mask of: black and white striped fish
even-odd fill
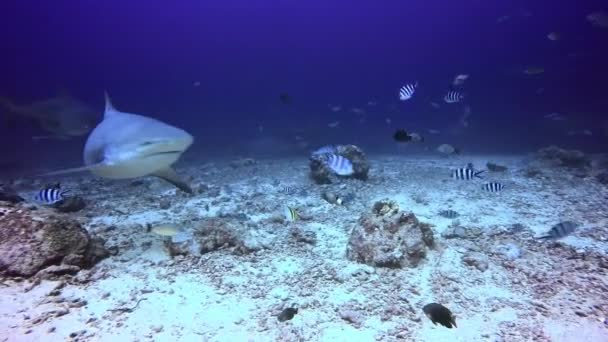
[[[451,209],[447,209],[449,210],[443,210],[439,212],[439,215],[445,218],[453,219],[458,217],[460,216],[459,213]]]
[[[59,185],[56,186],[43,188],[35,195],[35,200],[43,204],[50,205],[55,204],[65,199],[66,195],[71,190],[62,190]]]
[[[324,162],[326,166],[338,175],[343,176],[349,176],[354,173],[353,166],[350,160],[340,155],[336,154],[327,154]]]
[[[464,99],[464,94],[463,96],[460,92],[454,91],[449,91],[444,97],[444,101],[447,103],[455,103],[459,102]]]
[[[496,182],[490,182],[483,185],[482,188],[484,191],[496,193],[501,191],[505,188],[504,184]]]
[[[296,187],[292,186],[284,186],[281,188],[281,192],[286,195],[291,195],[296,193],[298,189]]]
[[[564,221],[557,224],[550,229],[547,235],[539,237],[539,239],[558,239],[566,236],[575,231],[579,227],[578,223],[571,221]]]
[[[485,170],[477,171],[474,170],[469,168],[459,168],[452,171],[451,176],[453,179],[462,180],[471,180],[475,178],[483,178],[479,175],[484,172],[485,172]]]
[[[407,84],[401,87],[399,93],[399,98],[401,101],[405,101],[410,99],[412,98],[414,93],[415,93],[415,89],[417,86],[417,82],[414,84]]]

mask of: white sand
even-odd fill
[[[373,156],[369,181],[348,180],[330,186],[314,186],[308,178],[306,159],[278,161],[233,169],[225,166],[191,168],[195,182],[208,184],[212,190],[191,198],[177,193],[158,180],[146,180],[143,190],[107,181],[95,181],[87,193],[95,201],[91,219],[85,220],[91,232],[104,232],[108,245],[119,246],[119,254],[107,259],[88,272],[90,282],[65,284],[58,296],[47,296],[59,282],[45,281],[26,293],[29,283],[6,282],[8,286],[0,286],[0,340],[5,341],[66,341],[71,333],[82,332],[74,339],[90,341],[387,341],[401,339],[411,341],[530,341],[535,335],[538,341],[608,341],[608,327],[601,322],[605,317],[608,282],[605,270],[592,281],[604,283],[604,289],[583,286],[591,281],[584,270],[560,276],[579,279],[581,286],[574,288],[567,282],[553,295],[538,299],[541,284],[533,281],[535,271],[550,279],[562,266],[558,258],[546,259],[538,250],[527,247],[545,243],[530,240],[531,235],[542,235],[554,224],[565,218],[583,223],[585,228],[562,240],[563,244],[607,254],[608,243],[579,233],[589,229],[601,230],[608,238],[606,188],[588,180],[573,178],[556,170],[546,180],[524,178],[520,158],[481,157],[467,158],[404,158]],[[368,211],[375,200],[384,198],[396,200],[402,209],[413,211],[421,221],[432,223],[438,247],[416,268],[399,270],[378,269],[348,261],[344,254],[351,228],[361,214]],[[258,227],[251,233],[267,247],[248,255],[233,255],[230,250],[219,250],[198,257],[170,259],[160,237],[145,232],[145,224],[168,221],[180,223],[186,229],[197,224],[196,218],[215,216],[219,213],[246,214]],[[480,168],[488,161],[510,166],[507,174],[487,174],[485,179],[504,182],[508,188],[498,195],[481,191],[482,181],[457,181],[449,178],[449,169],[466,165],[471,160]],[[461,225],[482,228],[482,240],[446,239],[440,236],[453,221],[436,215],[441,210],[450,208],[459,212]],[[423,315],[421,308],[431,302],[443,303],[455,313],[458,328],[450,329],[434,324]],[[282,225],[268,225],[267,217],[281,214],[286,203],[312,216],[312,220]],[[518,272],[513,272],[491,248],[510,241],[522,247],[522,258],[512,262]],[[321,189],[357,193],[356,202],[348,207],[334,207],[320,198]],[[460,257],[473,250],[488,256],[489,269],[483,272],[462,262]],[[317,244],[296,243],[290,236],[291,225],[316,233]],[[500,236],[495,239],[489,233],[504,230],[514,223],[522,223],[533,231]],[[279,322],[274,315],[292,304],[301,309],[292,321]],[[304,188],[306,195],[284,195],[279,190],[284,184]],[[65,308],[70,312],[32,325],[37,317]],[[87,300],[83,307],[69,307],[72,299]],[[111,312],[117,308],[132,307],[141,300],[133,312]],[[170,209],[159,209],[159,200],[170,200]],[[592,312],[583,307],[594,303],[603,307]],[[575,314],[575,310],[588,311],[586,318]],[[219,189],[219,196],[208,196],[213,189]],[[117,226],[113,231],[103,231],[107,225]],[[535,302],[540,302],[547,307],[540,310]]]

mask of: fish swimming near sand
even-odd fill
[[[193,137],[185,131],[152,118],[137,114],[122,112],[114,108],[107,93],[106,96],[106,104],[103,121],[96,126],[88,137],[84,149],[84,167],[75,168],[53,172],[44,175],[53,175],[84,171],[89,171],[98,176],[111,179],[127,179],[148,176],[154,176],[164,179],[186,193],[192,193],[191,187],[177,176],[175,172],[171,167],[190,146],[193,142]]]
[[[497,193],[502,191],[505,187],[504,184],[496,182],[491,182],[484,184],[482,187],[483,190],[487,192]]]
[[[57,138],[64,139],[82,136],[90,132],[94,125],[97,119],[97,113],[90,107],[83,102],[73,97],[63,93],[62,95],[41,101],[35,102],[25,105],[19,105],[8,99],[4,98],[0,98],[0,108],[4,108],[9,118],[20,117],[33,120],[43,129],[52,135],[49,136],[39,137],[37,138]]]
[[[428,318],[436,325],[438,323],[448,328],[457,327],[455,320],[455,316],[451,312],[449,309],[442,305],[437,303],[431,303],[423,306],[423,311]]]
[[[181,233],[181,230],[176,226],[169,224],[159,224],[161,225],[152,226],[148,226],[148,230],[153,233],[157,235],[169,237],[173,237]]]
[[[280,312],[277,316],[278,321],[282,322],[293,319],[294,316],[298,313],[298,309],[296,308],[289,307]]]
[[[52,205],[62,201],[68,196],[65,195],[71,191],[69,190],[65,190],[61,189],[60,185],[58,184],[55,186],[45,187],[38,192],[34,198],[38,202],[47,205]]]
[[[460,152],[460,150],[456,148],[451,145],[447,144],[443,144],[439,146],[438,145],[437,151],[445,155],[459,154]]]
[[[447,209],[449,210],[443,210],[439,212],[439,215],[445,218],[453,219],[459,217],[460,215],[459,213],[451,209]]]
[[[296,222],[300,218],[299,214],[296,209],[288,206],[285,206],[284,209],[284,213],[285,219],[289,222]]]
[[[454,169],[451,173],[451,178],[459,180],[471,180],[475,178],[483,178],[479,175],[484,172],[485,172],[485,170],[477,171],[467,167],[463,168]]]
[[[563,221],[553,226],[546,235],[537,238],[540,239],[557,239],[562,238],[570,234],[576,230],[579,226],[579,224],[575,222],[571,221]]]

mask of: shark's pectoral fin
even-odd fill
[[[151,175],[161,178],[177,187],[179,189],[189,194],[193,194],[193,191],[189,184],[182,180],[172,168],[167,168],[162,170],[161,170],[154,173]]]
[[[55,171],[37,175],[41,177],[59,175],[73,173],[86,171],[90,171],[96,167],[98,166],[96,165],[89,165],[91,166],[86,166],[74,168]]]

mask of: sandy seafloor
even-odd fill
[[[120,252],[77,276],[84,281],[43,281],[40,285],[6,280],[0,287],[0,341],[395,341],[608,341],[608,265],[604,256],[608,253],[608,189],[590,178],[581,178],[562,169],[544,170],[539,177],[526,178],[523,156],[427,157],[370,156],[371,168],[369,181],[346,179],[331,185],[316,185],[308,178],[308,159],[258,160],[252,164],[223,161],[178,167],[179,174],[188,175],[198,192],[194,196],[182,194],[160,180],[149,178],[137,182],[104,180],[85,174],[62,179],[62,186],[84,196],[88,202],[86,210],[73,214],[92,232],[106,239],[106,245],[117,246]],[[350,231],[362,213],[368,213],[374,201],[385,198],[396,201],[401,209],[414,212],[421,221],[432,223],[437,246],[418,267],[407,269],[375,268],[346,260],[345,251]],[[227,248],[196,256],[170,258],[162,237],[146,232],[146,223],[175,222],[187,229],[202,218],[221,215],[238,215],[251,225],[248,238],[261,249],[241,256]],[[498,195],[481,191],[482,180],[462,181],[449,179],[450,168],[463,167],[470,161],[480,168],[488,161],[509,166],[507,173],[488,173],[485,179],[503,182],[508,187]],[[476,228],[483,233],[475,238],[445,238],[441,235],[453,221],[439,216],[438,211],[450,208],[460,213],[459,225]],[[449,329],[432,323],[420,309],[431,301],[445,304],[456,316],[457,328]],[[581,222],[584,226],[558,244],[533,239],[563,219]],[[334,206],[319,196],[326,188],[340,193],[355,192],[357,198],[348,206]],[[307,221],[275,223],[269,218],[282,215],[286,203],[312,218]],[[462,262],[462,255],[473,250],[486,256],[489,268],[483,272]],[[282,308],[295,305],[300,311],[291,321],[279,322],[275,316]],[[317,234],[315,244],[296,241],[291,232],[294,228]],[[521,248],[521,257],[511,261],[502,253],[510,242]],[[298,189],[294,194],[284,194],[283,185]],[[131,312],[112,312],[117,308],[132,307],[139,303]],[[524,224],[524,231],[513,231],[510,227],[517,223]]]

